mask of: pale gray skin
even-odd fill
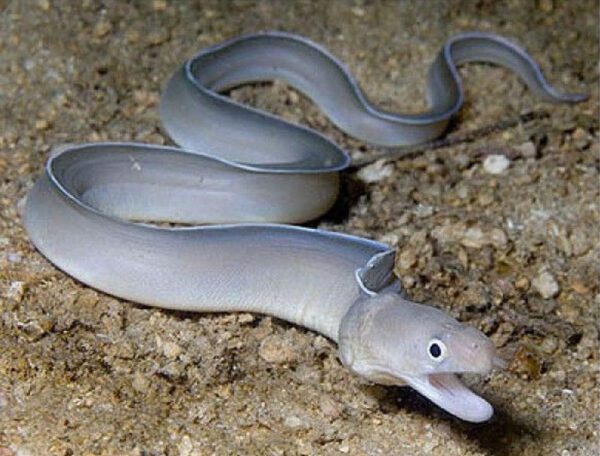
[[[182,148],[125,143],[102,143],[60,147],[48,161],[45,172],[28,195],[23,221],[33,243],[56,266],[82,282],[117,297],[157,307],[202,312],[246,311],[273,315],[321,333],[338,342],[342,363],[369,380],[386,384],[408,384],[452,414],[470,422],[489,420],[493,407],[462,385],[455,374],[469,372],[484,374],[504,364],[485,335],[433,308],[407,301],[393,272],[394,252],[386,245],[353,236],[271,223],[297,223],[317,218],[330,208],[338,194],[338,173],[350,164],[348,156],[332,142],[316,132],[237,103],[216,93],[251,81],[282,79],[312,98],[341,129],[358,138],[381,145],[415,144],[442,134],[450,117],[461,107],[463,96],[455,64],[479,59],[512,68],[537,93],[549,101],[578,102],[586,96],[560,94],[546,83],[537,65],[524,51],[499,36],[477,33],[456,36],[446,43],[429,71],[428,88],[431,110],[419,115],[397,115],[376,110],[367,101],[349,72],[325,50],[303,38],[279,32],[239,38],[209,49],[187,62],[170,80],[162,100],[161,117],[169,134]],[[217,225],[169,228],[141,223],[145,221]],[[440,350],[437,358],[429,351],[433,343]]]

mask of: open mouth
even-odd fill
[[[437,405],[452,414],[466,421],[473,422],[481,422],[489,420],[493,414],[493,408],[488,402],[468,389],[455,374],[449,373],[440,373],[417,376],[404,376],[402,377],[405,382]]]

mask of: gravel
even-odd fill
[[[479,2],[461,1],[401,2],[151,1],[147,2],[28,0],[0,1],[0,455],[73,455],[311,454],[394,455],[597,455],[599,435],[598,356],[599,263],[598,4],[592,1],[571,2],[541,1]],[[511,73],[487,64],[462,66],[467,104],[450,127],[449,138],[468,137],[468,132],[533,113],[532,119],[489,131],[484,135],[344,175],[342,196],[333,211],[317,223],[319,227],[392,242],[400,253],[397,271],[412,299],[434,305],[487,333],[510,363],[509,369],[484,378],[466,376],[465,381],[493,403],[497,413],[491,422],[475,426],[454,419],[408,389],[366,384],[340,365],[334,343],[307,330],[265,316],[231,315],[197,315],[157,310],[114,299],[77,283],[45,261],[30,245],[19,218],[20,203],[40,173],[53,147],[66,143],[106,140],[169,143],[159,126],[158,107],[162,86],[181,62],[199,50],[239,34],[272,29],[301,33],[325,46],[349,66],[372,101],[385,110],[418,112],[426,106],[424,84],[427,67],[448,35],[472,29],[502,33],[529,49],[558,88],[592,92],[588,102],[572,106],[543,104]],[[360,159],[382,151],[341,134],[308,99],[280,83],[255,85],[232,90],[230,97],[318,129]],[[493,156],[504,156],[511,164],[499,174],[486,172],[485,163]]]

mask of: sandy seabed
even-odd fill
[[[598,455],[598,319],[599,295],[598,4],[593,1],[466,1],[396,2],[106,1],[0,0],[0,455],[189,455],[198,454],[315,455]],[[450,145],[345,174],[341,202],[317,226],[388,242],[398,250],[397,271],[412,299],[438,306],[487,333],[510,362],[509,369],[484,378],[467,378],[468,383],[493,403],[497,412],[490,422],[474,426],[451,417],[410,390],[365,384],[340,365],[334,344],[319,335],[269,317],[250,315],[197,315],[155,310],[115,299],[83,286],[60,272],[32,248],[21,225],[18,207],[39,174],[53,144],[108,140],[166,143],[157,111],[162,86],[177,66],[198,50],[236,35],[265,30],[283,30],[301,34],[324,45],[349,66],[372,101],[384,109],[416,113],[425,108],[424,80],[427,68],[446,38],[459,31],[480,30],[504,34],[530,50],[557,87],[591,92],[589,101],[573,106],[541,104],[509,71],[486,65],[463,66],[467,102],[449,131]],[[321,130],[360,160],[379,151],[339,132],[309,100],[280,83],[249,86],[231,91],[233,98]],[[508,169],[499,175],[487,173],[484,164],[489,155],[503,155],[511,160]],[[500,127],[474,136],[467,133],[493,125]]]

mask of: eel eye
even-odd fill
[[[433,339],[429,342],[428,349],[428,354],[433,361],[439,362],[443,361],[446,357],[447,351],[446,345],[438,339]]]

